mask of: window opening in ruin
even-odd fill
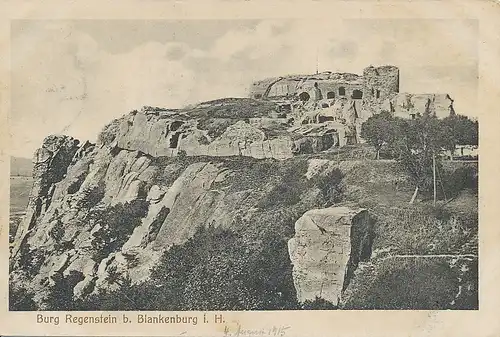
[[[327,93],[327,99],[331,99],[335,98],[335,93],[332,91],[331,91]]]
[[[339,95],[341,96],[345,96],[345,88],[343,87],[339,87]]]
[[[182,134],[178,132],[171,136],[170,141],[169,147],[172,148],[177,148],[180,135]]]
[[[176,131],[185,123],[181,121],[173,121],[170,125],[169,129],[171,130],[169,131]]]
[[[327,103],[322,103],[322,108],[328,108],[329,106],[329,104]]]
[[[303,93],[299,94],[299,98],[300,100],[305,102],[309,100],[310,99],[310,95],[306,92],[301,92]]]
[[[377,89],[376,94],[376,98],[380,98],[380,91],[381,90]]]
[[[361,90],[357,90],[357,89],[353,91],[352,96],[353,99],[362,99],[363,94]]]
[[[322,115],[318,116],[318,122],[321,123],[327,122],[330,121],[335,121],[335,118],[331,116],[320,116]],[[328,131],[324,133],[327,134],[332,132],[328,132],[330,131],[334,132],[336,130],[328,130]]]

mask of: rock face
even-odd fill
[[[253,83],[250,89],[250,97],[257,98],[266,98],[299,95],[305,101],[312,97],[311,93],[316,82],[323,95],[327,99],[342,97],[361,99],[366,95],[367,97],[386,98],[399,91],[399,71],[397,67],[391,66],[387,66],[375,67],[371,66],[364,69],[363,76],[350,73],[341,73],[323,72],[318,74],[308,75],[295,75],[265,79],[257,82]]]
[[[307,212],[295,222],[295,235],[288,243],[289,253],[293,266],[293,275],[298,301],[303,302],[309,300],[313,301],[318,297],[329,301],[334,305],[338,305],[343,291],[346,287],[352,274],[360,261],[368,257],[371,253],[371,224],[368,212],[363,209],[351,209],[347,207],[332,207],[323,209],[314,209]]]
[[[60,136],[52,135],[45,138],[41,147],[35,152],[33,160],[34,165],[33,172],[33,183],[26,215],[23,221],[18,228],[12,249],[12,254],[16,255],[26,234],[32,227],[37,217],[47,210],[50,206],[55,192],[55,184],[64,178],[68,167],[72,161],[78,149],[79,141],[67,136]]]
[[[439,118],[444,118],[455,113],[453,105],[453,99],[447,94],[418,94],[400,93],[391,100],[391,109],[395,116],[405,118],[413,118],[417,115],[423,115],[427,113],[433,115],[435,115]]]
[[[173,246],[185,243],[196,231],[198,227],[213,224],[229,229],[236,219],[241,219],[251,214],[259,198],[263,198],[279,177],[279,172],[266,172],[262,181],[248,183],[263,185],[248,189],[240,188],[237,176],[241,176],[245,161],[239,164],[237,173],[220,157],[205,157],[191,160],[165,157],[156,158],[140,151],[120,148],[115,142],[98,146],[89,143],[79,144],[77,140],[63,137],[48,137],[35,156],[35,183],[32,190],[26,218],[20,227],[13,243],[11,259],[11,279],[37,294],[35,300],[40,304],[44,303],[51,287],[64,280],[72,287],[75,298],[81,298],[100,291],[117,289],[117,284],[109,280],[113,274],[129,278],[134,284],[146,280],[161,255]],[[243,128],[251,128],[247,135],[249,139],[261,139],[262,135],[247,124]],[[237,138],[239,125],[226,131]],[[276,161],[267,161],[276,167],[281,167]],[[138,207],[142,207],[143,212],[132,211]],[[254,159],[248,158],[248,163],[255,163]],[[265,176],[271,176],[268,183]]]
[[[214,139],[204,130],[198,128],[196,119],[188,119],[181,115],[164,114],[154,115],[143,112],[135,112],[123,118],[113,144],[120,148],[135,151],[139,151],[155,157],[160,156],[166,156],[170,157],[182,154],[189,156],[246,156],[260,159],[265,158],[284,159],[291,158],[306,138],[315,138],[316,143],[327,143],[330,136],[322,134],[304,134],[296,132],[280,119],[275,123],[269,123],[270,118],[254,118],[248,122],[243,120],[232,121],[220,136]],[[270,127],[276,129],[279,134],[270,138],[259,126],[266,129]],[[302,153],[312,153],[326,150],[330,147],[321,146],[310,149],[310,152],[299,152]]]

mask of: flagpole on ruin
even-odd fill
[[[317,46],[316,53],[316,74],[319,74],[318,57],[318,48]]]

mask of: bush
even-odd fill
[[[9,283],[9,311],[32,311],[37,310],[37,306],[33,299],[34,294],[30,291],[22,287],[15,286],[11,283]]]
[[[73,290],[75,285],[84,279],[83,273],[75,271],[71,271],[68,275],[65,276],[59,273],[56,273],[52,276],[53,284],[50,288],[47,296],[44,301],[45,307],[44,309],[50,311],[60,311],[75,310],[74,306],[73,295]]]
[[[43,249],[37,248],[32,250],[30,246],[27,242],[22,242],[19,253],[19,265],[24,273],[25,272],[28,277],[34,277],[39,271],[41,267],[45,261],[46,254]]]
[[[128,239],[135,228],[141,223],[141,219],[147,214],[149,203],[144,200],[138,199],[124,204],[120,203],[103,210],[94,210],[89,216],[96,224],[100,224],[101,229],[94,233],[94,239],[92,243],[94,253],[93,258],[96,261],[100,261],[112,252],[119,250]]]
[[[119,132],[120,128],[121,119],[114,119],[113,121],[104,127],[102,131],[98,134],[97,143],[98,145],[102,144],[106,145],[110,145],[116,138]]]
[[[161,258],[160,262],[153,270],[151,280],[138,286],[125,282],[119,290],[92,296],[85,301],[79,303],[80,310],[257,310],[298,309],[291,273],[291,269],[286,242],[277,235],[270,232],[263,235],[262,245],[255,246],[247,243],[235,232],[211,226],[207,228],[201,226],[192,238],[180,246],[174,246]]]
[[[86,194],[83,199],[79,202],[79,206],[84,209],[91,209],[98,205],[100,201],[104,198],[105,192],[105,183],[101,180],[97,185],[91,188]]]
[[[324,200],[326,206],[330,206],[333,204],[338,203],[343,199],[344,195],[344,190],[342,182],[344,175],[339,168],[335,168],[335,169],[328,171],[324,174],[320,174],[316,175],[311,178],[311,184],[316,187],[320,190]]]
[[[376,237],[374,250],[386,247],[392,247],[393,253],[404,254],[450,254],[477,253],[477,248],[468,246],[477,241],[477,232],[478,228],[477,213],[467,212],[463,214],[457,214],[443,207],[434,208],[425,205],[421,206],[409,206],[405,208],[393,209],[378,209],[375,214],[376,220],[375,225]]]
[[[302,305],[302,309],[307,310],[333,310],[339,308],[330,302],[322,298],[318,297],[316,297],[314,301],[308,300],[305,301]]]
[[[379,262],[368,271],[359,273],[354,282],[350,284],[345,296],[343,309],[414,310],[473,309],[477,309],[478,298],[477,285],[477,263],[470,261],[458,260],[453,263],[453,259],[429,257],[393,257]]]
[[[214,139],[218,137],[224,133],[228,127],[236,123],[238,120],[227,118],[216,118],[212,119],[202,119],[198,121],[197,128],[202,130],[206,130],[210,139]]]
[[[445,172],[443,179],[444,183],[444,188],[447,198],[451,198],[455,197],[462,191],[466,189],[470,190],[477,195],[478,191],[478,179],[477,168],[470,166],[462,166],[452,171]]]

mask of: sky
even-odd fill
[[[416,93],[448,93],[454,100],[456,113],[476,117],[478,73],[478,28],[475,20],[423,19],[371,19],[337,20],[193,20],[181,21],[159,20],[84,20],[74,21],[16,20],[11,23],[11,155],[30,158],[48,134],[66,134],[82,140],[88,139],[94,141],[99,131],[110,121],[145,105],[175,108],[202,101],[224,97],[245,97],[252,81],[272,76],[291,74],[314,73],[318,62],[319,71],[349,72],[361,74],[365,67],[391,64],[400,67],[400,91]]]

